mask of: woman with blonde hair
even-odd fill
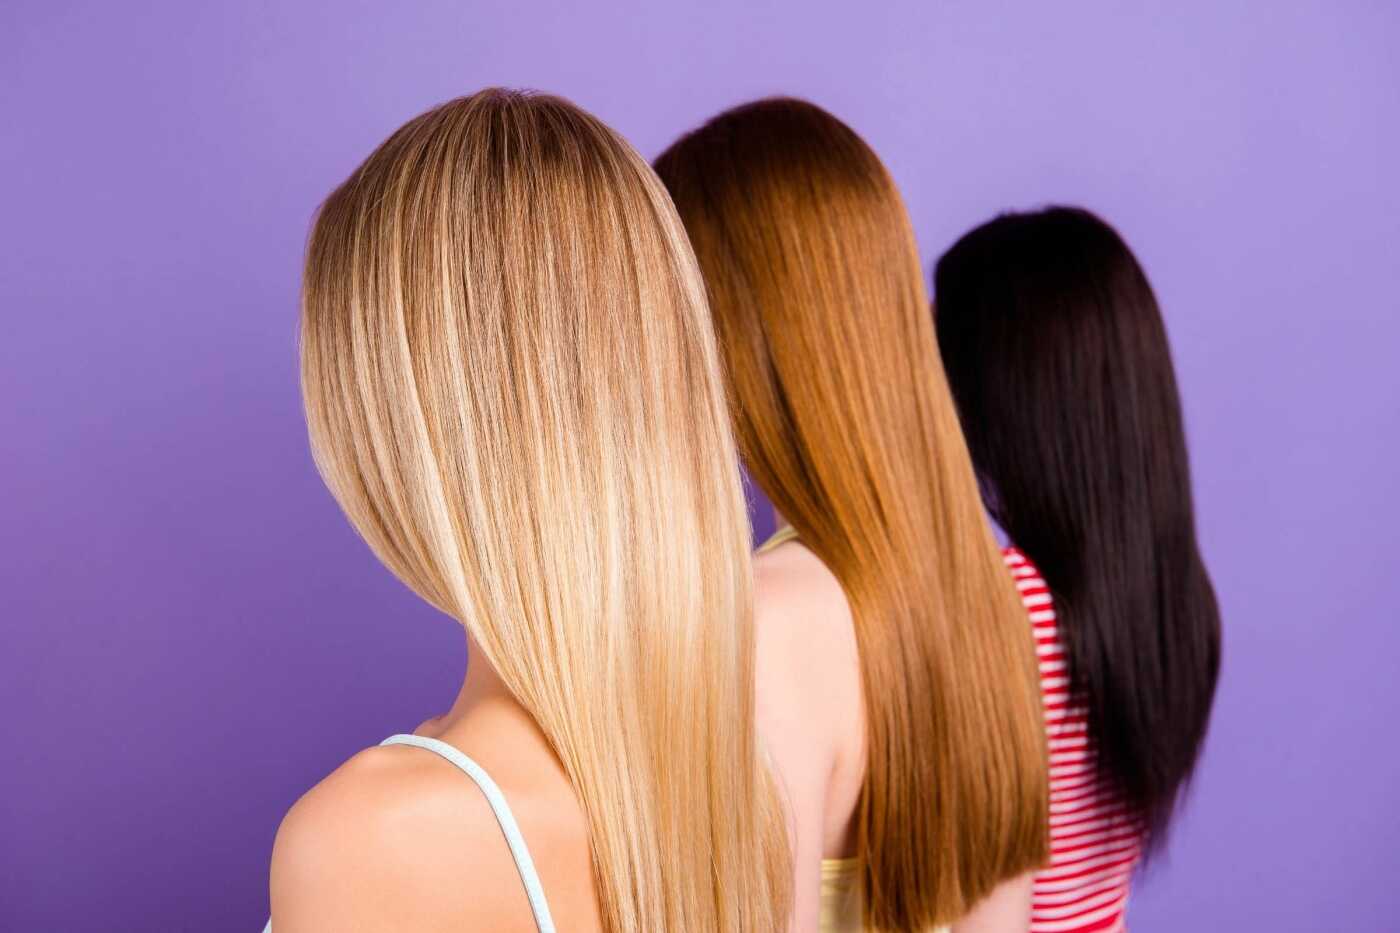
[[[680,139],[655,162],[689,232],[707,287],[731,386],[740,445],[748,467],[788,525],[756,559],[760,727],[786,780],[795,829],[796,914],[802,929],[920,931],[957,921],[960,929],[1026,930],[1030,871],[1046,859],[1047,763],[1035,654],[1027,617],[982,511],[977,484],[938,356],[913,232],[901,198],[879,159],[849,127],[810,103],[780,98],[739,106]],[[820,872],[822,887],[801,884]]]
[[[314,458],[333,495],[379,559],[417,594],[465,626],[471,665],[449,712],[350,760],[296,803],[278,833],[271,873],[272,913],[278,933],[318,930],[554,930],[653,933],[657,931],[771,931],[787,924],[790,877],[787,828],[756,738],[748,526],[715,345],[698,270],[674,209],[650,168],[615,132],[560,98],[489,90],[436,107],[401,127],[328,197],[316,221],[306,260],[301,346],[304,396]]]

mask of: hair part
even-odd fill
[[[714,338],[698,270],[674,209],[650,168],[615,132],[568,102],[552,97],[490,89],[437,107],[396,130],[323,204],[309,243],[303,292],[302,381],[312,448],[321,473],[350,520],[383,562],[420,596],[458,620],[548,738],[573,783],[586,816],[604,928],[615,933],[689,929],[732,931],[776,930],[786,925],[791,883],[786,822],[755,733],[749,529]]]
[[[741,448],[751,472],[806,545],[833,571],[851,602],[861,662],[868,727],[868,769],[857,816],[858,854],[864,864],[867,921],[878,930],[920,930],[958,918],[998,882],[1042,864],[1046,854],[1048,784],[1042,709],[1030,627],[980,505],[976,482],[937,354],[912,226],[894,184],[876,155],[849,127],[811,103],[773,98],[727,111],[675,143],[655,162],[688,230],[706,281],[731,384]]]
[[[936,325],[946,367],[991,511],[1010,536],[1040,569],[1053,595],[1068,657],[1071,691],[1084,700],[1099,766],[1143,822],[1149,846],[1160,847],[1181,791],[1193,772],[1205,737],[1220,665],[1220,618],[1215,595],[1197,545],[1189,468],[1180,401],[1164,323],[1149,282],[1127,245],[1111,227],[1085,210],[1057,207],[1033,213],[1003,215],[963,236],[938,262],[935,273]]]

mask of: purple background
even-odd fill
[[[302,791],[350,753],[445,707],[463,670],[462,638],[377,566],[320,486],[306,449],[295,374],[294,329],[300,256],[313,205],[395,126],[438,101],[494,83],[565,93],[622,131],[648,156],[719,108],[774,91],[805,95],[849,120],[885,158],[909,200],[927,260],[994,211],[1053,200],[1087,205],[1117,224],[1143,259],[1165,307],[1185,391],[1204,545],[1226,612],[1226,663],[1208,755],[1168,856],[1139,887],[1131,913],[1134,931],[1395,929],[1400,841],[1396,557],[1400,339],[1399,15],[1391,2],[1162,3],[1154,13],[1116,2],[775,3],[729,0],[686,5],[322,2],[7,3],[0,7],[0,864],[0,928],[7,930],[256,930],[266,913],[266,862],[278,818]]]

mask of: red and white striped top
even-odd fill
[[[1039,660],[1049,748],[1051,861],[1034,878],[1031,933],[1116,933],[1125,929],[1125,914],[1131,876],[1141,854],[1142,822],[1127,812],[1117,794],[1096,774],[1094,753],[1088,742],[1086,712],[1083,705],[1069,695],[1065,651],[1060,639],[1051,595],[1037,568],[1016,547],[1006,548],[1004,557],[1031,618]]]

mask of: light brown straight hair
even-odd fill
[[[420,596],[457,619],[543,731],[567,772],[586,816],[603,927],[611,933],[779,931],[788,921],[791,879],[787,826],[756,736],[749,529],[717,350],[699,272],[675,210],[648,164],[610,128],[559,98],[489,90],[436,107],[397,130],[324,202],[310,239],[303,290],[302,381],[313,452],[329,488],[378,557]]]
[[[999,882],[1041,865],[1047,853],[1048,782],[1042,706],[1031,628],[982,510],[976,480],[937,352],[915,239],[903,202],[878,157],[851,129],[823,110],[802,101],[775,98],[728,111],[678,141],[656,161],[657,171],[671,192],[701,264],[731,382],[741,449],[755,478],[804,542],[837,576],[852,605],[861,660],[868,729],[867,772],[858,814],[858,855],[864,863],[867,922],[878,931],[920,931],[958,918]]]

